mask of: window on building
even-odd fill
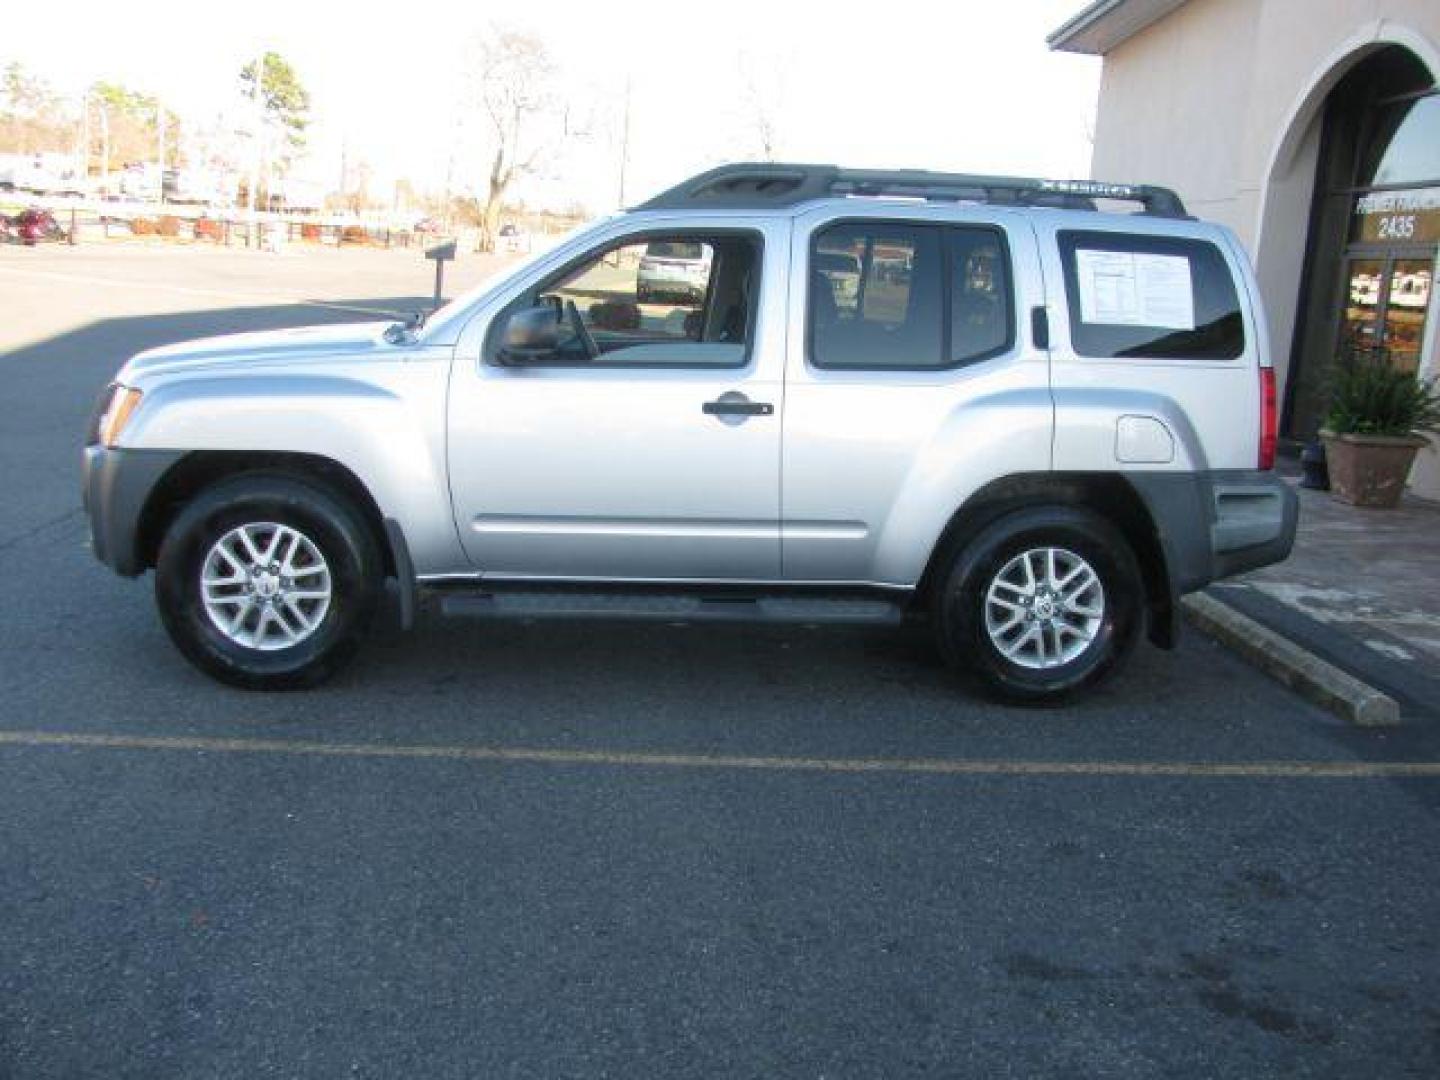
[[[1440,93],[1404,98],[1379,105],[1368,119],[1370,134],[1362,156],[1358,181],[1361,186],[1440,183]]]
[[[1194,359],[1222,360],[1238,358],[1246,348],[1243,321],[1232,273],[1218,247],[1207,241],[1102,231],[1061,231],[1058,236],[1065,281],[1073,347],[1077,355],[1091,358]]]

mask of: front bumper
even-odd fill
[[[1198,590],[1212,582],[1285,560],[1292,550],[1298,522],[1298,498],[1294,489],[1272,472],[1231,470],[1202,473],[1127,473],[1127,478],[1147,505],[1165,555],[1173,598]]]
[[[145,570],[137,542],[142,515],[151,493],[164,474],[184,456],[184,451],[109,448],[99,445],[85,446],[82,470],[82,498],[90,525],[92,547],[97,558],[121,575],[136,576]]]

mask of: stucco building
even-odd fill
[[[1165,184],[1177,188],[1194,214],[1230,225],[1251,252],[1268,309],[1273,351],[1283,393],[1282,435],[1309,439],[1324,416],[1326,369],[1351,349],[1379,350],[1387,361],[1424,377],[1440,374],[1440,321],[1433,298],[1440,216],[1440,0],[1097,0],[1049,36],[1052,48],[1104,56],[1092,171],[1094,179]],[[1440,499],[1440,448],[1421,451],[1410,482],[1418,494]]]

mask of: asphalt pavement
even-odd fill
[[[1143,647],[1117,679],[1073,708],[1033,711],[994,707],[944,671],[921,631],[471,624],[427,612],[409,635],[384,617],[357,663],[329,686],[307,694],[253,694],[222,688],[190,669],[167,642],[153,609],[149,579],[117,579],[90,557],[78,489],[79,439],[96,394],[130,351],[192,335],[350,319],[360,311],[406,309],[428,289],[428,264],[367,252],[289,255],[86,249],[0,249],[0,373],[5,389],[0,455],[0,1080],[99,1077],[1263,1077],[1434,1076],[1440,1073],[1440,734],[1430,722],[1362,732],[1306,705],[1208,640],[1187,634],[1172,654]]]

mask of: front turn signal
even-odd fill
[[[113,448],[131,416],[140,403],[143,395],[140,390],[123,386],[117,384],[99,426],[99,436],[101,444],[107,448]]]

